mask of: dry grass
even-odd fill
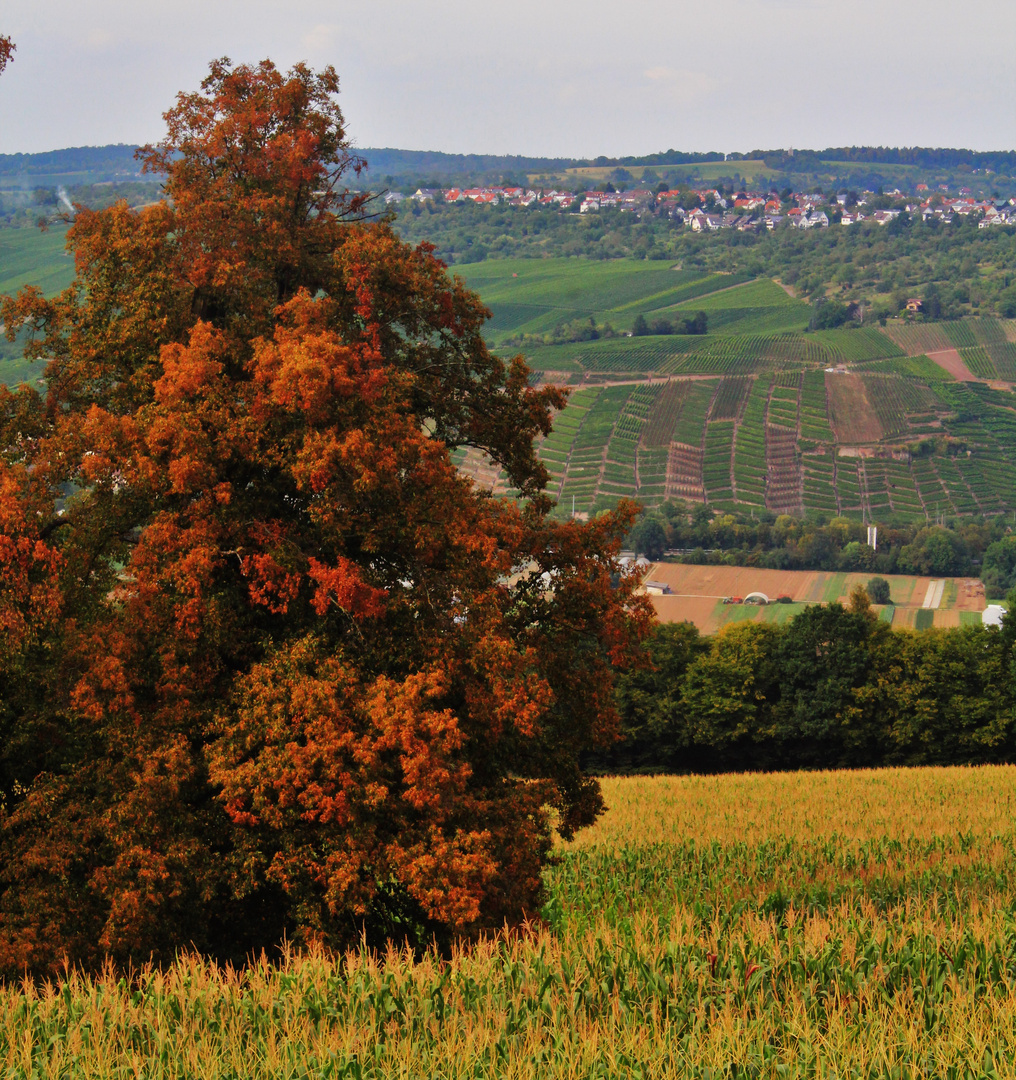
[[[829,418],[837,443],[848,445],[874,443],[881,440],[883,433],[877,414],[867,394],[867,389],[861,376],[845,374],[827,374],[826,383],[829,406]]]
[[[608,815],[566,848],[552,875],[547,928],[462,950],[448,962],[401,953],[291,956],[238,973],[185,958],[165,973],[147,972],[131,986],[113,974],[46,987],[9,987],[0,994],[0,1074],[4,1077],[779,1077],[1016,1076],[1016,936],[1012,810],[1016,792],[1016,768],[980,768],[605,781]]]

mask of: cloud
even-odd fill
[[[707,97],[715,91],[719,85],[719,81],[705,72],[661,66],[656,66],[643,71],[644,78],[651,84],[653,92],[664,96],[669,104],[685,106],[693,104]]]
[[[100,28],[93,28],[86,33],[84,40],[86,45],[91,48],[96,49],[101,49],[106,48],[113,44],[114,40],[113,34],[108,30]]]
[[[326,57],[334,53],[339,28],[332,24],[318,24],[302,36],[301,41],[310,60],[317,60],[321,57]]]

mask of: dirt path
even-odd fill
[[[958,351],[954,348],[930,351],[926,355],[953,377],[961,381],[982,381],[969,370]]]
[[[722,379],[722,374],[657,375],[653,376],[622,378],[615,380],[590,380],[588,376],[592,373],[586,372],[581,384],[563,384],[574,388],[580,385],[584,388],[589,388],[628,385],[654,385],[665,384],[672,381],[701,381]]]

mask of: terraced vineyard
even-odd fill
[[[803,454],[801,459],[803,480],[803,500],[804,504],[834,515],[839,512],[835,481],[836,473],[836,461],[834,452],[830,450],[821,450]]]
[[[772,283],[627,263],[615,279],[607,267],[576,266],[574,260],[547,260],[534,268],[518,264],[463,271],[492,280],[495,340],[509,328],[547,326],[554,311],[578,312],[623,330],[638,314],[674,320],[700,310],[707,313],[708,333],[602,337],[598,340],[535,347],[532,357],[541,371],[560,373],[580,386],[540,449],[562,512],[592,513],[625,494],[654,504],[667,498],[707,501],[719,508],[760,508],[797,513],[807,510],[890,523],[1016,511],[1016,396],[1006,384],[1016,384],[1016,322],[985,317],[938,323],[891,320],[884,330],[869,326],[805,333],[810,309]],[[474,474],[502,492],[505,484],[473,452],[459,457]]]
[[[735,425],[733,421],[713,421],[707,425],[703,462],[703,478],[707,501],[721,508],[733,502],[732,476],[731,463]]]
[[[733,467],[736,501],[750,506],[764,506],[766,481],[765,452],[765,419],[771,381],[771,377],[763,376],[754,380],[744,409],[742,420],[736,430],[733,454]]]
[[[779,374],[770,392],[766,426],[767,507],[777,512],[788,513],[800,513],[803,503],[802,464],[798,444],[800,389],[800,375],[796,372]]]
[[[666,494],[667,498],[680,498],[696,501],[706,501],[703,479],[703,448],[707,416],[717,384],[712,381],[701,381],[690,384],[682,412],[675,425],[668,455]]]

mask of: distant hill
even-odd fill
[[[444,183],[479,182],[538,176],[553,177],[579,167],[630,167],[676,168],[723,163],[763,162],[773,176],[849,174],[851,181],[862,177],[858,169],[870,170],[874,183],[893,177],[898,169],[918,169],[930,172],[986,172],[997,177],[1016,176],[1016,152],[943,148],[854,146],[816,150],[753,150],[749,153],[691,152],[671,149],[646,155],[579,159],[514,155],[458,154],[390,148],[356,148],[356,152],[368,162],[367,182],[381,186],[394,180]],[[98,147],[77,147],[32,154],[0,154],[0,187],[78,185],[137,179],[141,174],[135,145],[117,144]]]
[[[437,151],[414,151],[389,148],[358,148],[355,152],[367,160],[370,173],[377,176],[428,173],[444,175],[505,172],[518,174],[565,169],[583,163],[569,158],[547,158],[504,155],[449,154]]]
[[[78,147],[31,154],[0,154],[0,186],[14,186],[21,183],[33,186],[70,185],[136,179],[141,175],[141,165],[135,158],[136,145],[115,144],[99,147]]]

